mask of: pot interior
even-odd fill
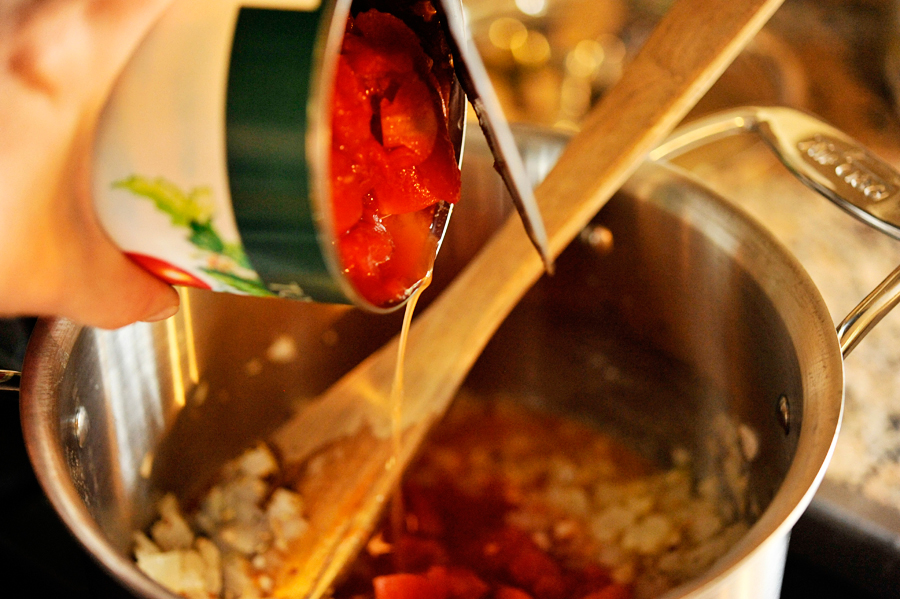
[[[530,405],[590,421],[665,468],[671,463],[673,447],[684,447],[700,458],[700,471],[722,469],[722,456],[708,450],[721,415],[740,427],[755,456],[746,463],[748,511],[757,524],[717,571],[728,571],[774,534],[785,533],[808,502],[828,459],[840,416],[841,366],[831,321],[814,287],[790,256],[753,223],[698,184],[668,167],[647,163],[597,217],[588,231],[559,257],[555,276],[542,278],[501,327],[464,384],[478,394],[504,393]],[[146,527],[155,516],[155,502],[168,490],[187,501],[197,498],[222,464],[275,428],[295,408],[314,397],[399,330],[399,314],[378,317],[348,307],[224,295],[189,290],[180,314],[163,323],[134,325],[115,331],[85,330],[64,322],[41,322],[27,360],[23,397],[23,421],[30,453],[49,496],[74,532],[105,565],[140,594],[159,593],[131,566],[132,531]],[[510,210],[483,140],[475,133],[467,141],[462,202],[453,216],[425,304],[460,268]],[[565,143],[564,137],[523,129],[519,133],[528,166],[539,178]]]

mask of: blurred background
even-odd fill
[[[822,488],[793,533],[782,597],[900,597],[900,312],[888,316],[846,361],[846,413],[838,445]],[[854,137],[886,161],[900,168],[900,0],[786,0],[782,8],[691,113],[687,120],[725,108],[751,104],[788,106],[812,112]],[[666,0],[465,0],[474,37],[510,120],[576,132],[587,111],[614,82],[670,3]],[[678,162],[714,189],[755,216],[795,253],[821,290],[836,322],[900,263],[900,244],[858,223],[799,183],[755,140],[734,137],[681,157]],[[0,393],[0,510],[0,571],[11,587],[24,582],[29,596],[128,597],[80,548],[56,517],[36,483],[22,444],[15,393]],[[29,319],[0,320],[0,368],[19,369],[33,321]]]

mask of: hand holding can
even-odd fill
[[[123,72],[101,118],[95,153],[93,190],[99,216],[114,240],[132,259],[168,282],[227,292],[317,301],[351,303],[379,313],[402,305],[430,270],[453,204],[459,196],[459,162],[465,107],[438,17],[429,3],[391,2],[391,12],[373,9],[367,0],[295,0],[288,2],[221,0],[176,1],[155,26]]]
[[[117,75],[140,40],[168,5],[170,0],[96,2],[91,0],[40,2],[21,0],[0,5],[0,58],[5,68],[0,71],[0,206],[5,221],[0,242],[0,316],[65,316],[83,323],[112,329],[138,320],[159,320],[176,312],[179,300],[175,291],[126,259],[105,234],[94,213],[90,189],[90,156],[93,126]]]

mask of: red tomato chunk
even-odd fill
[[[460,176],[455,153],[449,136],[447,99],[441,92],[450,86],[438,80],[433,60],[426,54],[416,34],[401,19],[374,9],[349,18],[338,64],[333,101],[331,167],[332,221],[343,271],[363,298],[378,306],[396,305],[407,297],[432,266],[437,240],[430,230],[437,204],[442,201],[456,203],[460,192]]]
[[[539,545],[534,534],[516,526],[507,517],[522,505],[525,496],[541,488],[543,477],[537,477],[526,487],[502,467],[501,454],[511,460],[521,448],[521,434],[529,437],[529,456],[546,455],[544,444],[558,441],[554,434],[526,428],[550,420],[517,420],[506,412],[486,410],[437,430],[419,463],[408,472],[397,498],[403,509],[385,517],[373,539],[353,565],[347,577],[334,593],[334,599],[632,599],[632,586],[615,583],[609,570],[595,561],[596,546],[575,544],[574,536]],[[571,451],[586,454],[593,441],[589,429],[565,429]]]

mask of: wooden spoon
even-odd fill
[[[405,365],[402,437],[395,448],[391,435],[391,390],[399,346],[396,339],[365,360],[319,398],[288,421],[269,439],[287,465],[298,464],[317,451],[322,452],[311,462],[318,475],[302,486],[311,528],[275,582],[278,596],[317,598],[323,595],[366,539],[403,470],[433,423],[443,414],[481,351],[502,321],[543,272],[543,264],[516,216],[509,220],[459,276],[414,323],[410,331]],[[780,5],[783,0],[677,0],[619,80],[587,118],[580,133],[573,138],[554,169],[535,192],[546,225],[550,251],[555,258],[600,209],[647,155],[680,121]]]

